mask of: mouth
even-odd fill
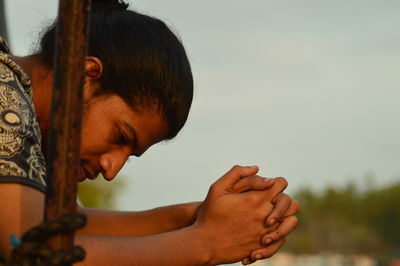
[[[80,170],[79,181],[81,182],[87,179],[91,179],[92,180],[96,178],[98,176],[94,174],[85,167],[86,166],[81,165]]]

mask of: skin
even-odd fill
[[[112,96],[98,97],[92,98],[87,101],[85,114],[83,122],[81,154],[81,166],[84,170],[80,177],[80,181],[90,178],[94,178],[101,172],[105,179],[111,182],[125,163],[129,156],[139,156],[145,152],[150,146],[163,140],[167,133],[168,128],[166,124],[158,114],[150,112],[133,112],[123,101],[120,97],[113,95]],[[110,112],[106,106],[119,106]],[[108,121],[108,123],[101,123],[101,121]]]
[[[267,179],[257,176],[258,167],[249,167],[235,166],[212,185],[204,202],[174,205],[141,212],[118,212],[80,208],[88,217],[88,225],[77,234],[76,243],[88,250],[84,265],[131,265],[133,260],[136,265],[211,265],[239,261],[247,264],[259,259],[272,256],[283,243],[283,238],[296,227],[297,219],[292,215],[299,210],[298,203],[281,193],[287,186],[286,179]],[[154,112],[152,108],[140,111],[134,111],[117,95],[93,96],[100,87],[99,80],[102,73],[102,65],[100,60],[94,57],[87,57],[84,96],[85,101],[82,134],[80,181],[95,178],[99,172],[108,180],[112,180],[124,164],[130,155],[139,156],[154,144],[163,140],[167,134],[168,126],[158,113]],[[0,216],[0,228],[9,228],[8,233],[0,229],[0,247],[6,254],[10,251],[7,242],[9,231],[19,235],[42,220],[44,195],[40,192],[28,187],[17,184],[0,185],[0,199],[9,203]],[[48,129],[51,81],[51,71],[40,64],[34,56],[15,59],[31,75],[38,120],[45,140]],[[267,246],[263,245],[267,241],[272,243]]]

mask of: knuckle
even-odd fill
[[[277,230],[279,228],[281,224],[280,223],[276,223],[272,226],[270,227],[274,230]]]
[[[234,165],[231,169],[231,171],[237,171],[241,169],[242,167],[239,165]]]
[[[254,214],[254,218],[258,223],[259,228],[258,226],[259,233],[261,234],[261,235],[265,233],[266,227],[265,222],[264,224],[265,217],[265,213],[261,211],[259,211]]]
[[[256,194],[252,193],[248,195],[247,201],[252,205],[258,205],[259,199],[259,198]]]
[[[275,204],[280,202],[281,198],[283,193],[279,193],[272,199],[272,203]]]
[[[287,202],[291,202],[291,198],[286,194],[285,193],[281,193],[282,200],[289,201]]]
[[[280,211],[283,213],[290,207],[291,203],[291,198],[287,195],[283,193],[279,193],[281,194],[279,198],[280,202],[281,200],[282,207]]]
[[[283,188],[284,190],[288,185],[288,181],[283,177],[277,177],[276,180],[276,182],[280,184]]]
[[[272,203],[277,205],[278,206],[282,206],[285,202],[285,198],[283,193],[281,192],[280,192],[273,198]]]
[[[251,260],[248,258],[246,258],[242,260],[242,264],[245,265],[247,265],[251,263]]]
[[[248,177],[241,180],[242,181],[244,186],[247,188],[251,188],[251,187],[253,183],[252,178],[250,177]]]
[[[264,248],[262,249],[257,251],[257,253],[253,253],[251,257],[255,259],[255,256],[258,255],[261,257],[255,260],[260,260],[266,259],[272,257],[275,253],[274,251],[269,248]]]
[[[217,186],[218,188],[218,183],[216,182],[212,184],[209,189],[209,193],[213,193],[216,189]]]
[[[255,176],[251,176],[243,179],[243,180],[246,184],[246,187],[249,189],[256,189],[262,186],[263,184],[263,180],[259,177]]]
[[[250,203],[256,206],[256,207],[260,207],[259,206],[262,201],[262,199],[261,194],[258,194],[254,192],[253,194],[252,192],[249,196]],[[259,208],[260,211],[263,212],[264,216],[265,216],[265,211],[264,213],[262,209],[263,208]]]
[[[281,240],[282,238],[280,230],[278,230],[280,229],[276,230],[267,234],[263,239],[265,242],[267,239],[271,239],[273,242]]]
[[[263,259],[267,259],[272,257],[274,254],[273,252],[265,252],[263,255],[262,253],[263,257],[262,255]]]
[[[294,207],[294,209],[296,213],[301,211],[301,207],[300,203],[296,200],[292,200]]]

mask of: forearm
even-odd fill
[[[87,215],[88,219],[88,224],[81,230],[77,232],[80,234],[90,234],[114,236],[143,236],[161,233],[176,230],[191,225],[195,220],[197,211],[200,205],[200,202],[194,202],[192,203],[180,204],[156,208],[151,210],[135,212],[114,211],[95,209],[79,208],[79,211]]]
[[[172,266],[177,265],[210,265],[210,253],[208,249],[211,246],[191,227],[187,227],[180,230],[151,236],[141,237],[119,237],[92,235],[76,235],[75,243],[82,246],[86,251],[86,257],[84,261],[77,265],[116,265],[120,266],[127,265],[168,265]]]

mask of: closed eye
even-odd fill
[[[130,145],[130,141],[128,137],[120,130],[118,130],[117,133],[116,138],[116,142],[118,145],[125,146]]]

